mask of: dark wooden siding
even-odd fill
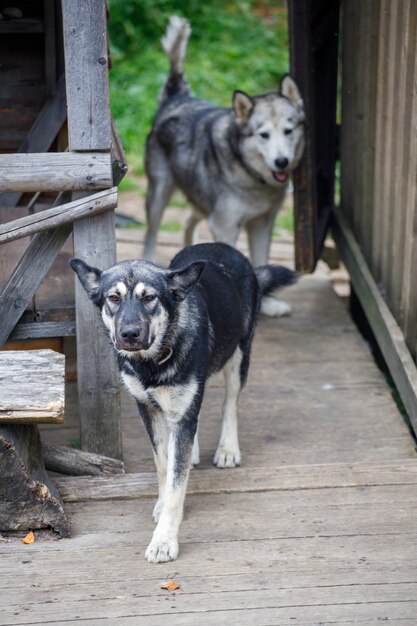
[[[412,0],[397,2],[393,0],[348,0],[343,6],[343,75],[341,155],[342,171],[341,206],[381,292],[402,330],[411,353],[416,359],[417,349],[417,197],[416,193],[417,149],[417,3]]]

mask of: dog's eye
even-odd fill
[[[146,303],[149,303],[155,300],[156,299],[156,295],[154,294],[148,294],[142,297],[142,301]]]
[[[112,294],[108,296],[108,299],[113,303],[119,303],[121,300],[120,296],[116,294]]]
[[[293,129],[292,128],[288,128],[284,130],[284,134],[286,135],[290,135],[293,131]]]
[[[269,139],[270,135],[268,132],[261,132],[260,135],[261,138],[265,139]]]

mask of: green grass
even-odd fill
[[[111,106],[127,156],[130,170],[137,174],[143,173],[143,156],[146,136],[150,130],[157,103],[157,97],[167,76],[168,62],[159,42],[171,14],[181,15],[190,19],[192,28],[186,62],[186,76],[191,85],[193,94],[219,105],[229,106],[233,90],[238,89],[254,94],[273,90],[277,88],[281,76],[288,71],[289,61],[288,52],[287,13],[284,0],[239,0],[232,2],[217,0],[206,2],[195,0],[110,0],[111,17],[109,24],[113,66],[110,74]],[[121,189],[128,189],[127,181]]]

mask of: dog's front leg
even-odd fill
[[[194,436],[196,431],[198,413],[183,417],[174,423],[170,422],[169,433],[167,467],[166,480],[163,499],[158,523],[154,531],[152,539],[146,551],[145,558],[152,563],[164,562],[176,559],[179,551],[178,534],[183,515],[183,510],[188,478],[191,466],[191,460]]]
[[[137,402],[140,415],[144,424],[152,445],[154,459],[158,480],[159,492],[158,499],[153,510],[153,518],[156,524],[159,520],[160,514],[163,507],[165,492],[167,469],[167,462],[169,434],[168,425],[162,415],[155,414],[151,414],[148,409],[144,404]]]

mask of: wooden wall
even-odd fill
[[[417,48],[417,2],[413,0],[345,0],[343,8],[342,132],[341,137],[341,208],[360,246],[375,280],[388,306],[402,330],[407,344],[415,360],[417,355]]]

